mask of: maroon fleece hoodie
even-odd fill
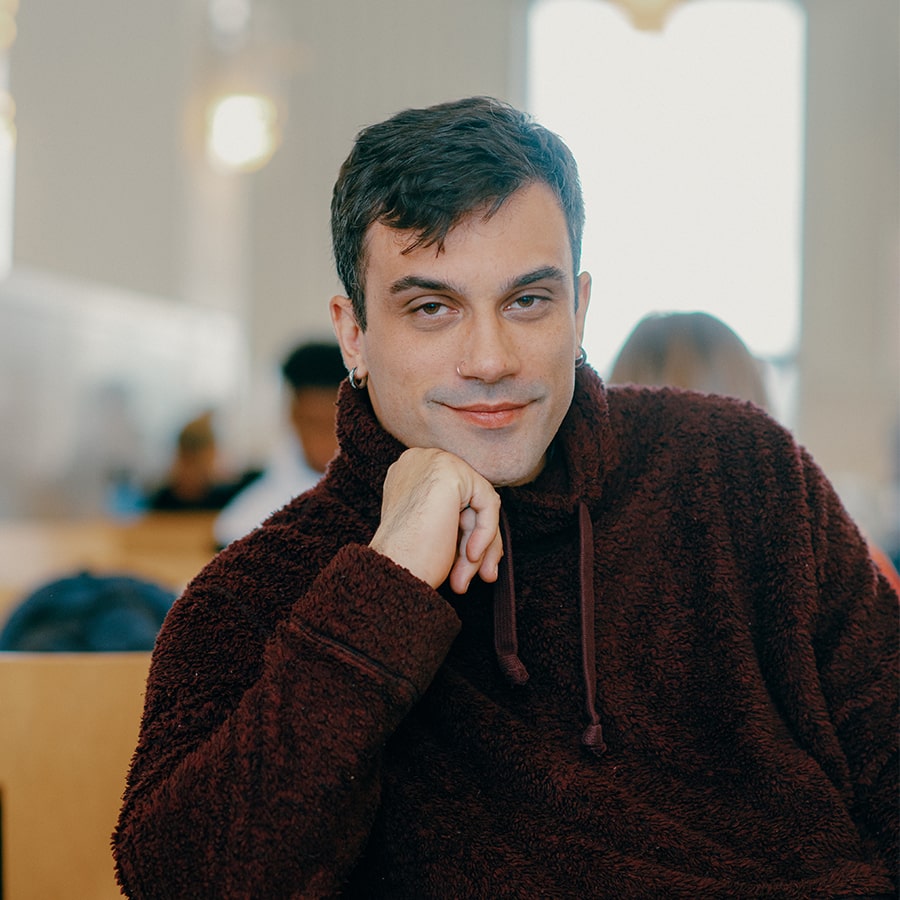
[[[366,546],[378,524],[384,475],[403,448],[377,425],[364,392],[341,391],[339,421],[340,452],[323,481],[214,559],[178,600],[159,635],[148,683],[144,721],[114,842],[119,878],[132,898],[273,898],[334,896],[408,898],[803,898],[894,895],[897,853],[897,599],[869,559],[865,544],[822,474],[787,432],[748,404],[662,389],[604,389],[594,372],[580,370],[573,404],[537,481],[502,493],[505,558],[497,587],[476,581],[464,597],[433,589]]]

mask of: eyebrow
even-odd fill
[[[393,296],[411,289],[419,289],[437,292],[464,293],[461,289],[450,282],[414,275],[408,275],[393,282],[388,289]],[[566,275],[562,270],[555,266],[544,266],[514,278],[504,286],[502,293],[507,293],[541,281],[550,280],[565,283]]]

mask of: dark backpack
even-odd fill
[[[175,598],[175,594],[153,583],[124,575],[93,575],[87,571],[46,583],[26,597],[15,609],[0,632],[0,650],[43,652],[134,651],[152,650],[159,629]]]

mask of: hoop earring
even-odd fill
[[[584,366],[587,361],[587,356],[586,352],[583,347],[579,347],[579,354],[575,360],[575,369],[578,369]]]
[[[356,373],[357,371],[357,367],[353,367],[348,374],[348,380],[352,388],[356,390],[359,390],[365,387],[367,383],[367,376],[357,377]]]

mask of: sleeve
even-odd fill
[[[898,684],[900,680],[898,596],[869,553],[868,543],[847,514],[829,482],[805,453],[810,508],[816,511],[812,535],[820,606],[813,621],[813,642],[820,681],[846,768],[849,807],[865,844],[884,860],[896,885],[897,881],[900,782],[900,734]]]
[[[842,795],[868,858],[881,861],[896,884],[898,851],[898,704],[898,597],[869,555],[867,542],[843,506],[832,485],[807,452],[783,438],[756,455],[766,473],[757,487],[758,503],[753,510],[766,540],[766,552],[755,561],[767,603],[759,611],[761,658],[772,693],[800,745],[816,760]]]
[[[337,893],[365,842],[379,802],[379,763],[385,742],[430,683],[460,628],[456,614],[435,590],[362,544],[343,546],[303,594],[293,602],[270,635],[253,617],[249,594],[260,587],[255,578],[202,574],[179,602],[160,634],[148,682],[144,719],[113,844],[120,883],[131,898],[329,896]],[[283,569],[278,569],[265,590],[287,591]]]

